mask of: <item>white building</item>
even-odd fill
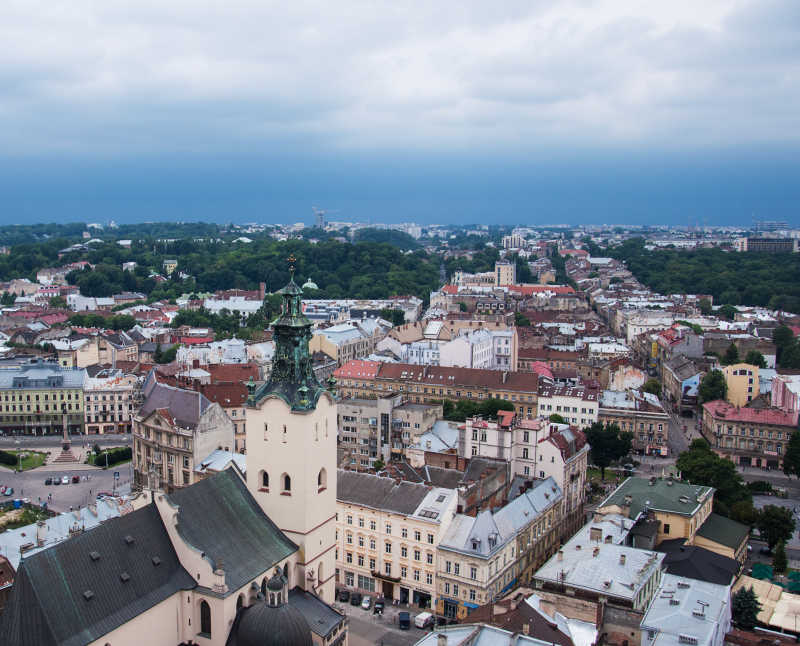
[[[450,341],[443,343],[440,348],[440,356],[438,365],[449,367],[458,367],[482,369],[491,369],[495,363],[494,356],[495,339],[494,334],[486,330],[475,330],[460,335]]]
[[[731,587],[664,573],[657,593],[654,597],[641,623],[641,646],[723,646],[726,634],[731,630],[731,610],[730,595]]]
[[[577,425],[581,427],[589,426],[598,420],[599,403],[598,398],[598,392],[590,389],[583,385],[573,386],[546,385],[539,392],[537,409],[539,417],[549,417],[554,414],[561,415],[568,424]]]

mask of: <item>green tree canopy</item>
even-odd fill
[[[720,307],[718,311],[719,315],[724,318],[730,321],[733,321],[738,310],[734,306],[729,304],[725,304]]]
[[[561,414],[554,413],[549,416],[549,421],[555,423],[561,424],[565,424],[567,423],[563,416],[559,415]]]
[[[710,370],[703,378],[700,383],[698,391],[700,402],[703,403],[720,399],[725,399],[727,392],[727,384],[723,373],[718,370]]]
[[[67,307],[66,299],[62,296],[54,296],[49,299],[48,303],[50,307],[55,308],[59,308],[63,309]]]
[[[773,549],[779,542],[788,540],[791,538],[795,528],[795,521],[790,509],[775,505],[767,505],[759,513],[756,525],[763,539],[767,542],[770,549]]]
[[[792,434],[788,443],[786,449],[783,459],[783,471],[787,476],[794,475],[800,477],[800,431],[795,430]]]
[[[601,469],[601,478],[604,478],[605,469],[613,462],[621,459],[629,454],[631,449],[633,436],[630,432],[622,432],[616,423],[608,423],[596,422],[584,430],[591,448],[591,457],[592,463]]]
[[[773,558],[773,567],[775,572],[781,574],[785,573],[788,567],[788,563],[784,541],[778,541]]]
[[[491,398],[478,402],[464,399],[454,402],[450,400],[442,400],[444,419],[451,421],[464,421],[468,418],[478,416],[489,418],[496,418],[499,410],[515,411],[514,404],[505,400],[495,398]]]
[[[751,630],[757,625],[757,616],[761,612],[762,608],[754,591],[752,586],[749,588],[742,587],[733,595],[731,609],[733,622],[740,628],[747,630]]]
[[[757,350],[753,349],[748,351],[745,357],[744,362],[745,363],[759,367],[761,369],[767,369],[767,363],[762,353]]]
[[[643,391],[660,397],[662,388],[661,389],[661,384],[658,379],[650,378],[645,383],[642,388]]]
[[[530,326],[530,321],[527,317],[517,311],[515,314],[515,325],[521,327],[526,327]]]
[[[721,363],[726,366],[735,364],[739,362],[739,356],[738,349],[734,343],[731,343],[726,350],[721,360]]]
[[[385,308],[387,309],[382,309],[380,313],[381,317],[390,322],[394,326],[399,326],[405,324],[405,316],[404,312],[400,309],[394,308]]]
[[[733,462],[716,455],[705,440],[696,439],[690,445],[688,450],[680,454],[676,463],[676,467],[681,473],[682,478],[693,484],[709,486],[716,489],[714,500],[715,510],[725,516],[731,516],[733,506],[737,503],[744,502],[752,506],[752,497],[750,491],[745,485]],[[747,512],[741,504],[737,509],[739,514],[744,516]]]
[[[713,308],[711,301],[707,298],[701,298],[698,302],[698,307],[701,313],[706,316],[711,314]]]

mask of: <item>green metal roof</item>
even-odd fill
[[[687,516],[693,515],[701,504],[715,491],[712,487],[688,484],[674,479],[629,477],[607,498],[600,504],[599,509],[614,505],[622,507],[627,504],[630,508],[629,517],[635,519],[646,508],[648,509]],[[630,501],[626,501],[626,496],[630,496]]]
[[[743,524],[712,512],[701,527],[697,531],[697,535],[714,542],[737,550],[749,534],[749,528]]]
[[[232,467],[169,495],[170,501],[180,507],[178,517],[178,532],[190,545],[203,551],[215,567],[220,563],[225,572],[225,580],[231,592],[269,571],[279,562],[296,551],[297,547],[272,521],[253,498],[245,484]]]

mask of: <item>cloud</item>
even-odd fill
[[[644,3],[631,0],[579,0],[490,3],[474,0],[409,3],[343,0],[339,2],[187,1],[10,0],[0,23],[0,147],[8,154],[52,153],[118,155],[174,151],[203,153],[218,150],[269,151],[291,149],[346,151],[473,149],[523,151],[592,145],[699,149],[733,142],[760,145],[796,143],[800,132],[800,5],[794,0],[678,0],[668,3]]]

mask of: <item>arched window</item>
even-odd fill
[[[269,487],[269,477],[268,472],[262,470],[261,475],[261,488],[264,489],[268,489]]]
[[[236,606],[237,611],[243,607],[244,605],[244,595],[240,594],[237,599]]]
[[[322,468],[318,474],[318,487],[319,491],[324,490],[327,486],[327,473],[325,468]]]
[[[283,478],[283,492],[286,493],[290,493],[291,491],[291,479],[289,475],[284,473]]]
[[[203,599],[200,604],[200,616],[201,628],[200,632],[210,637],[211,635],[211,612],[209,604]]]
[[[289,582],[289,576],[288,563],[285,563],[283,569],[283,575],[287,582],[287,585]],[[289,587],[291,588],[290,584]]]

